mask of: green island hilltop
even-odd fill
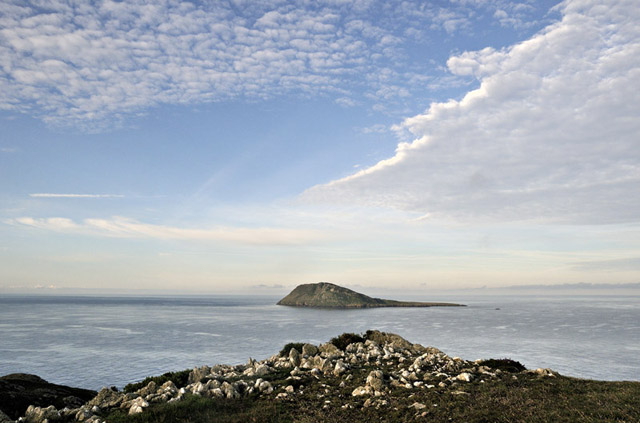
[[[320,283],[304,284],[300,285],[276,304],[281,305],[299,307],[334,308],[362,308],[385,307],[423,307],[446,306],[465,306],[460,304],[433,302],[408,302],[374,298],[334,284],[326,282],[318,282]]]

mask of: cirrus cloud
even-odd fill
[[[120,238],[164,239],[175,240],[208,241],[220,241],[251,245],[297,245],[319,240],[325,238],[318,231],[280,228],[219,227],[202,229],[150,224],[123,217],[114,217],[110,219],[85,219],[81,222],[77,222],[71,219],[59,217],[45,218],[20,217],[13,219],[8,219],[5,223],[15,226],[28,227],[62,233]]]

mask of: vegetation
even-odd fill
[[[527,369],[525,366],[519,362],[506,358],[501,359],[495,359],[483,360],[480,364],[488,367],[495,370],[500,370],[506,372],[513,373],[517,373]]]
[[[303,307],[336,308],[359,308],[382,307],[420,307],[443,306],[459,306],[459,304],[445,303],[406,302],[374,298],[334,284],[325,282],[311,284],[303,284],[298,286],[284,298],[276,304],[281,305]]]
[[[176,372],[167,372],[160,376],[148,377],[143,380],[139,382],[128,384],[122,389],[126,393],[130,393],[140,389],[148,385],[152,381],[156,383],[156,385],[160,386],[168,381],[173,381],[176,386],[181,387],[188,385],[188,378],[191,371],[189,368],[185,370]]]
[[[287,343],[280,352],[279,354],[281,357],[285,357],[289,355],[291,349],[295,349],[300,353],[302,352],[302,348],[304,344],[305,343]]]
[[[395,388],[385,397],[389,404],[384,407],[364,407],[365,398],[355,398],[350,395],[351,384],[341,388],[339,378],[326,378],[320,384],[306,380],[304,393],[276,402],[272,398],[255,396],[240,400],[214,399],[192,396],[176,403],[154,405],[140,415],[130,416],[120,410],[106,417],[110,423],[129,422],[135,423],[168,422],[204,423],[213,421],[221,423],[260,422],[338,423],[349,422],[421,422],[439,423],[462,422],[477,423],[494,422],[498,423],[589,422],[640,422],[640,382],[601,382],[564,377],[542,378],[529,374],[505,374],[499,379],[485,383],[470,383],[460,386],[454,392],[438,389],[408,391],[402,388]],[[364,369],[356,374],[355,383],[362,384],[369,369]],[[428,406],[418,411],[411,405],[417,402]]]
[[[363,342],[365,341],[365,338],[357,334],[353,333],[344,333],[340,335],[331,339],[329,342],[335,346],[340,350],[345,351],[347,346],[352,343]]]

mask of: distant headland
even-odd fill
[[[450,307],[465,306],[461,304],[434,302],[411,302],[390,300],[370,297],[347,288],[342,287],[328,282],[319,282],[321,283],[303,284],[298,286],[290,293],[276,304],[281,305],[299,307],[328,308],[363,308],[386,307],[425,307],[448,306]]]

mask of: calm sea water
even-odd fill
[[[95,389],[114,385],[119,387],[147,376],[204,365],[243,363],[250,357],[262,359],[277,353],[286,342],[303,341],[320,344],[343,332],[363,332],[371,328],[397,333],[411,341],[439,348],[448,354],[468,359],[508,357],[520,361],[529,368],[549,367],[563,374],[583,378],[607,380],[640,380],[640,296],[474,297],[429,298],[423,300],[447,300],[468,304],[466,308],[390,308],[355,310],[329,310],[303,309],[275,306],[277,298],[241,296],[154,298],[126,297],[56,297],[4,295],[0,297],[0,375],[16,372],[34,373],[51,382]]]

